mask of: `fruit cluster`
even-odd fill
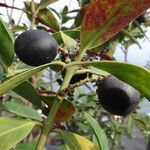
[[[29,30],[24,32],[18,36],[15,42],[15,52],[19,59],[23,62],[29,65],[33,66],[37,66],[45,64],[50,62],[54,60],[57,54],[58,50],[58,46],[57,42],[53,37],[53,36],[48,33],[44,31],[36,30]],[[112,114],[124,116],[134,111],[137,106],[139,102],[140,97],[140,93],[135,89],[133,87],[111,75],[108,76],[103,78],[98,85],[97,94],[98,94],[98,98],[101,104],[107,111],[112,113]],[[82,73],[84,74],[78,74],[73,76],[69,84],[73,84],[80,81],[81,80],[85,79],[87,77],[87,73]],[[65,73],[63,70],[62,74],[63,78]]]

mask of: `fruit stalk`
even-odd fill
[[[69,92],[75,89],[75,88],[85,84],[88,82],[91,82],[96,81],[101,79],[101,75],[100,77],[93,77],[87,78],[83,80],[81,80],[81,81],[74,84],[69,85],[69,86],[60,92],[63,94],[60,94],[66,96],[68,93]]]
[[[35,22],[36,18],[35,7],[34,0],[32,0],[31,5],[32,18],[31,25],[31,29],[34,29],[35,27]]]

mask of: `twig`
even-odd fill
[[[37,91],[41,94],[49,94],[56,95],[56,92],[49,90],[39,90]]]
[[[75,88],[83,85],[87,83],[88,82],[93,82],[98,80],[101,79],[101,76],[96,76],[98,77],[87,78],[83,80],[81,80],[81,81],[74,84],[70,85],[65,89],[58,94],[62,97],[66,96],[69,92],[73,91]]]
[[[13,9],[11,9],[10,16],[11,19],[13,14]],[[12,7],[14,7],[15,0],[13,0],[12,3]]]
[[[20,16],[19,21],[18,19],[17,25],[19,25],[19,23],[20,23],[24,13],[24,11],[23,11]]]
[[[6,10],[9,23],[10,21],[10,16],[7,8],[9,7],[6,7]],[[0,6],[4,7],[3,6],[3,2],[2,5],[0,2]],[[5,6],[6,4],[6,0],[4,0],[5,5],[4,3]]]
[[[8,9],[7,8],[19,10],[24,11],[26,10],[16,7],[12,6],[10,6],[6,4],[6,0],[4,0],[5,2],[5,3],[0,3],[0,7],[5,7],[7,11],[7,14],[9,14]]]
[[[36,18],[35,7],[34,0],[32,0],[31,4],[31,8],[32,18],[31,25],[31,29],[34,29],[35,27],[35,22]]]

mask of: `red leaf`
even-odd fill
[[[132,1],[126,0],[91,0],[91,1],[86,7],[82,25],[81,30],[81,43],[82,49],[91,49],[96,47],[102,44],[108,40],[121,30],[123,28],[126,26],[132,21],[139,16],[139,15],[150,7],[150,0],[130,0]]]
[[[55,118],[55,122],[58,123],[64,122],[70,119],[75,112],[75,106],[70,102],[64,99],[59,109],[58,110],[58,111]],[[55,99],[55,95],[56,96],[52,91],[48,91],[48,93],[46,92],[45,94],[51,94],[48,96],[49,95],[41,95],[42,100],[48,105],[48,109],[44,110],[45,111],[45,115],[47,115],[49,112]],[[42,91],[43,93],[44,94],[44,91]]]
[[[104,52],[103,51],[100,55],[102,59],[103,58],[105,60],[112,60],[112,57],[110,56],[108,56],[110,55]]]

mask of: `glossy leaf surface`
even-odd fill
[[[150,100],[150,83],[149,85],[150,77],[150,71],[145,68],[130,64],[118,62],[110,61],[99,61],[95,62],[85,62],[77,63],[79,62],[71,63],[67,66],[74,65],[79,65],[92,66],[99,69],[106,71],[115,76],[121,80],[129,84],[138,90],[146,97]]]
[[[51,28],[57,31],[60,29],[58,22],[54,16],[50,9],[44,8],[46,9],[41,9],[38,14],[37,19],[38,17],[38,21]]]
[[[33,143],[19,143],[16,147],[15,149],[18,150],[35,150],[36,148],[36,143],[32,142]]]
[[[46,7],[50,4],[54,3],[55,2],[59,0],[41,0],[40,4],[39,5],[38,9],[41,9]]]
[[[98,46],[102,44],[111,38],[122,29],[125,27],[132,21],[139,16],[139,15],[150,7],[150,0],[130,0],[132,1],[124,0],[91,0],[90,2],[85,8],[84,16],[81,28],[81,43],[82,49],[87,49],[85,50],[91,49]]]
[[[24,81],[29,78],[34,74],[40,71],[41,71],[46,68],[52,66],[52,65],[58,67],[56,66],[61,65],[61,62],[57,61],[53,61],[53,62],[46,64],[36,67],[33,68],[28,70],[13,77],[3,82],[0,86],[0,95],[1,95],[12,89],[16,87]]]
[[[13,41],[13,37],[11,33],[6,25],[2,20],[0,17],[0,61],[1,65],[4,65],[5,67],[10,66],[13,60],[14,56],[14,48]]]
[[[39,95],[37,91],[32,85],[30,82],[26,81],[25,81],[13,89],[13,91],[24,98],[29,101],[37,107],[37,108],[41,108],[42,105],[40,96]]]
[[[76,45],[77,47],[77,42],[72,38],[66,34],[64,32],[60,31],[60,34],[64,43],[68,48],[69,50],[74,51],[75,51]]]
[[[7,103],[3,103],[2,106],[3,110],[7,111],[18,116],[26,118],[30,118],[36,120],[41,121],[42,119],[41,115],[34,109],[31,107],[21,104],[14,102],[5,102]]]
[[[13,147],[18,143],[22,141],[30,132],[34,126],[38,124],[38,122],[36,122],[24,120],[12,118],[6,118],[0,117],[0,147],[1,150],[8,150]]]
[[[80,31],[78,30],[63,30],[63,34],[64,33],[70,37],[74,39],[79,39]],[[53,35],[59,44],[62,44],[63,42],[60,32],[57,32],[53,34]]]
[[[74,133],[65,131],[62,131],[60,132],[64,140],[65,144],[67,148],[65,149],[70,150],[100,150],[96,145],[89,140],[84,137]]]
[[[84,113],[84,115],[86,119],[90,125],[95,136],[95,138],[96,142],[101,150],[109,150],[108,142],[105,132],[103,131],[98,123],[93,117],[86,113]]]

